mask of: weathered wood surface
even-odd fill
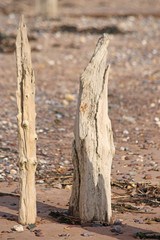
[[[35,81],[34,74],[31,61],[31,53],[29,44],[27,36],[27,31],[23,16],[22,15],[20,22],[17,35],[16,44],[16,51],[17,73],[17,100],[18,112],[17,116],[18,126],[19,148],[19,160],[20,182],[20,194],[19,215],[18,219],[20,223],[24,225],[27,224],[35,223],[36,219],[36,199],[35,178],[35,174],[37,162],[36,157],[36,140],[37,138],[35,130]]]
[[[50,18],[54,18],[58,17],[58,0],[36,0],[36,12],[37,14],[41,14],[45,16]]]
[[[74,131],[75,139],[73,143],[73,153],[74,175],[72,191],[69,208],[72,215],[80,218],[81,222],[89,222],[93,220],[109,222],[111,221],[112,214],[111,209],[111,192],[110,179],[112,159],[115,151],[110,120],[108,116],[108,83],[109,65],[106,69],[107,49],[109,40],[105,34],[103,37],[99,39],[94,53],[88,65],[80,78],[80,84],[79,97]]]

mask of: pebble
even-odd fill
[[[135,176],[137,173],[133,171],[134,172],[130,171],[132,172],[129,172],[130,177],[131,176]]]
[[[15,225],[14,227],[13,225],[13,230],[19,232],[23,232],[24,231],[24,227],[21,225]]]
[[[128,151],[130,149],[127,147],[120,147],[120,151]]]
[[[155,122],[159,122],[160,120],[158,117],[156,117],[154,118]]]
[[[36,227],[38,227],[34,224],[29,224],[27,227],[27,229],[31,230],[32,229]]]
[[[72,189],[72,185],[67,185],[66,184],[65,189],[70,190]]]
[[[64,99],[62,102],[62,103],[64,106],[68,106],[69,104],[69,102],[68,101]]]
[[[135,119],[133,117],[123,116],[123,119],[129,122],[134,123],[135,123]]]
[[[47,161],[45,160],[39,160],[39,163],[42,164],[47,164]]]
[[[151,180],[152,179],[152,175],[148,174],[147,173],[144,177],[144,179],[149,180]]]
[[[71,94],[66,94],[65,97],[66,100],[71,101],[75,101],[76,100],[75,97]]]
[[[17,171],[13,169],[11,169],[10,172],[10,174],[15,174],[13,175],[17,174]]]
[[[96,222],[95,223],[94,222],[92,226],[95,227],[102,227],[104,225],[102,223]]]
[[[94,233],[92,232],[85,232],[80,235],[86,237],[93,236],[94,236]]]
[[[129,160],[129,157],[124,155],[124,156],[121,157],[121,159],[122,161],[127,160]]]
[[[54,187],[52,188],[62,189],[62,184],[56,184],[52,186]]]
[[[43,232],[42,234],[42,230],[38,229],[39,230],[34,230],[35,235],[38,237],[44,237]]]
[[[152,108],[153,108],[157,105],[155,103],[151,103],[150,106]]]
[[[119,234],[122,234],[123,233],[121,227],[122,226],[117,225],[115,226],[113,226],[112,230],[111,228],[111,232],[115,232]]]
[[[124,135],[128,135],[129,134],[128,130],[124,130],[123,133]]]
[[[16,177],[10,174],[7,176],[8,181],[9,180],[12,180]]]
[[[56,114],[56,118],[59,119],[63,118],[63,115],[61,114]]]
[[[151,166],[157,166],[157,164],[153,161],[152,161],[148,164]]]
[[[144,223],[143,219],[134,219],[135,224],[136,223],[143,224]]]
[[[43,184],[44,182],[44,180],[39,180],[35,183],[39,184]]]
[[[63,128],[59,128],[58,131],[61,132],[65,131],[65,129]]]
[[[113,224],[116,225],[122,225],[122,221],[118,220],[116,220],[116,222],[115,220]]]
[[[71,235],[68,233],[62,233],[64,234],[60,234],[57,236],[62,237],[69,237]]]
[[[65,164],[67,165],[71,162],[69,160],[65,160],[64,163]]]

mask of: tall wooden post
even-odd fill
[[[41,14],[45,16],[50,18],[54,18],[58,17],[58,0],[36,0],[36,12],[37,14]]]
[[[115,151],[114,146],[110,119],[108,116],[108,81],[109,67],[106,68],[106,64],[108,40],[107,36],[103,35],[98,42],[94,53],[88,65],[80,78],[80,84],[79,97],[75,125],[75,132],[74,130],[75,139],[73,145],[73,154],[74,174],[72,191],[69,209],[72,215],[80,218],[81,222],[101,221],[110,222],[112,217],[111,208],[111,192],[110,179],[112,159]]]
[[[18,125],[19,147],[19,160],[20,182],[20,194],[19,215],[18,219],[20,223],[24,225],[27,224],[35,223],[36,219],[36,199],[35,178],[35,174],[37,162],[36,157],[36,141],[37,137],[35,131],[35,81],[34,74],[31,61],[31,53],[29,44],[27,36],[27,31],[23,16],[22,15],[20,22],[17,35],[16,44],[16,51],[17,73],[17,99],[18,113],[17,117]]]

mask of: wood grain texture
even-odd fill
[[[16,44],[16,51],[17,73],[17,102],[18,112],[17,116],[18,126],[19,150],[19,159],[20,181],[20,193],[19,216],[19,223],[24,224],[22,225],[28,224],[35,223],[36,219],[36,199],[35,178],[35,174],[37,162],[36,155],[36,142],[37,136],[35,130],[35,81],[34,74],[31,61],[31,53],[29,44],[27,36],[27,31],[23,16],[22,15],[20,22],[17,35]]]
[[[110,120],[108,116],[108,83],[109,65],[106,69],[107,50],[108,44],[108,36],[103,35],[98,42],[94,53],[88,65],[80,78],[80,87],[74,133],[75,137],[73,144],[73,154],[74,174],[73,185],[69,208],[72,215],[80,218],[81,222],[89,222],[94,220],[101,221],[110,222],[112,217],[111,208],[111,192],[110,179],[112,159],[115,151],[113,142],[113,138]]]

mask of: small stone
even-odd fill
[[[32,229],[36,227],[38,227],[34,224],[29,224],[27,227],[27,229],[31,230]]]
[[[138,173],[134,172],[129,172],[129,173],[130,176],[134,176]]]
[[[72,189],[72,185],[67,185],[66,184],[65,189],[70,190]]]
[[[66,100],[71,101],[75,101],[75,97],[71,94],[66,94],[65,97]]]
[[[121,227],[118,225],[114,226],[111,230],[111,232],[115,232],[119,234],[122,234],[123,233]]]
[[[95,223],[94,222],[92,226],[95,227],[102,227],[104,225],[102,223],[96,222]]]
[[[57,184],[53,185],[53,188],[62,189],[62,185],[60,184]]]
[[[122,161],[127,160],[129,160],[129,157],[124,155],[124,156],[121,157],[121,159]]]
[[[128,130],[124,130],[123,133],[124,135],[128,135],[129,134]]]
[[[10,174],[17,174],[17,171],[13,169],[11,169],[10,172]]]
[[[35,235],[38,237],[44,237],[43,232],[42,234],[42,230],[38,229],[39,230],[34,230]]]
[[[85,232],[80,235],[86,237],[93,236],[94,236],[94,233],[92,232]]]
[[[157,105],[155,103],[151,103],[150,106],[152,108],[153,108]]]
[[[151,209],[148,207],[143,207],[142,210],[143,210],[147,213],[151,212]]]
[[[158,117],[156,117],[154,118],[155,122],[159,122],[160,120]]]
[[[15,225],[14,227],[13,225],[13,230],[19,232],[23,232],[24,231],[24,227],[21,225]]]
[[[118,220],[116,220],[116,222],[115,220],[113,224],[116,225],[122,225],[122,221]]]
[[[156,163],[153,161],[152,161],[148,164],[151,166],[156,166]]]
[[[64,106],[68,106],[69,104],[70,103],[66,100],[63,100],[62,103]]]
[[[69,237],[71,235],[68,233],[63,233],[65,234],[60,234],[57,236],[62,237]]]
[[[58,131],[60,132],[64,132],[66,130],[63,128],[59,128]]]
[[[0,175],[0,179],[4,179],[4,177],[1,173]]]
[[[44,182],[44,180],[39,180],[35,183],[39,184],[43,184]]]
[[[160,179],[160,176],[155,177],[158,179]]]
[[[129,122],[134,123],[135,123],[135,119],[133,117],[123,116],[123,119]]]
[[[7,177],[8,180],[13,180],[13,175],[9,174]]]
[[[53,60],[48,60],[47,62],[50,66],[54,66],[55,65],[55,61]]]
[[[134,219],[135,224],[136,223],[143,224],[144,223],[143,219]]]
[[[40,129],[36,132],[43,133],[45,131],[42,129]]]
[[[70,163],[70,161],[69,160],[65,160],[64,163],[65,165],[66,163],[66,165]]]
[[[63,115],[61,114],[56,114],[56,118],[59,119],[63,118]]]
[[[42,164],[47,164],[47,161],[45,160],[39,160],[39,163]]]
[[[148,174],[147,173],[144,177],[144,179],[149,180],[151,180],[152,179],[152,175]]]
[[[120,147],[120,151],[128,151],[130,149],[127,147]]]

